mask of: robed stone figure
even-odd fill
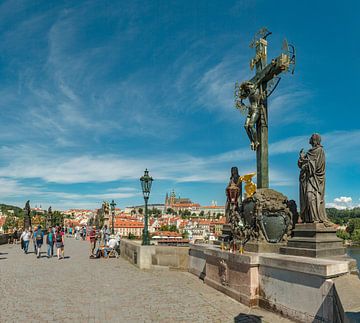
[[[301,149],[298,164],[300,171],[300,175],[299,179],[300,183],[300,216],[305,223],[324,223],[325,226],[331,226],[332,224],[327,217],[325,209],[325,154],[321,142],[321,136],[318,134],[313,134],[309,141],[312,147],[309,151],[305,153]]]
[[[233,184],[235,184],[239,189],[239,197],[237,203],[237,208],[238,208],[242,201],[242,182],[241,182],[239,173],[237,167],[232,167],[231,170],[231,174],[229,183],[225,191],[227,196],[227,200],[225,206],[225,214],[227,222],[229,222],[230,210],[231,205],[229,196],[228,195],[228,188]]]
[[[29,229],[29,228],[31,225],[31,217],[30,212],[31,214],[30,200],[28,200],[25,205],[24,210],[24,229]]]

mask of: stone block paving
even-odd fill
[[[65,260],[59,260],[55,257],[48,259],[45,254],[45,246],[43,246],[42,258],[37,259],[33,253],[25,255],[18,245],[0,245],[0,322],[166,322],[266,322],[273,323],[290,321],[274,314],[257,308],[251,309],[239,303],[206,285],[191,273],[166,270],[141,270],[123,259],[89,259],[89,242],[66,237],[65,246]],[[33,247],[30,243],[29,250],[33,251]]]

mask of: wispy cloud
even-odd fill
[[[306,105],[313,95],[312,91],[303,87],[299,82],[291,82],[292,80],[288,80],[287,84],[282,87],[282,82],[279,83],[279,87],[269,99],[269,117],[271,120],[272,125],[283,125],[297,123],[314,123],[313,118],[310,112],[305,109]]]
[[[355,207],[359,207],[360,205],[360,203],[354,203],[352,197],[348,196],[341,196],[336,198],[335,199],[334,197],[333,202],[326,203],[326,207],[331,208],[335,208],[341,210],[349,209],[353,209]]]

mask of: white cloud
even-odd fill
[[[353,201],[352,197],[343,196],[339,196],[341,197],[334,198],[333,202],[329,203],[326,204],[326,207],[340,209],[338,210],[351,209],[355,207],[358,207],[360,204],[357,204],[353,203]]]
[[[352,202],[352,198],[351,197],[347,197],[343,196],[342,197],[336,198],[334,200],[335,203],[346,203],[344,204],[350,203]]]

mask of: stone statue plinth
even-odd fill
[[[300,256],[320,258],[345,255],[345,248],[341,239],[336,236],[336,229],[333,227],[327,227],[322,223],[303,223],[301,224],[296,224],[293,233],[293,237],[289,239],[286,246],[280,248],[280,254]]]
[[[248,252],[259,253],[279,253],[280,248],[286,246],[286,243],[284,242],[273,243],[269,243],[265,241],[250,241],[245,244],[244,251]]]

